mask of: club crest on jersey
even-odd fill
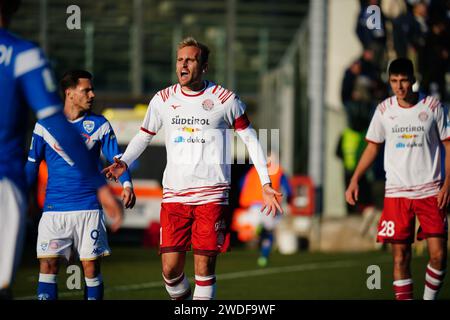
[[[429,117],[426,111],[423,111],[419,113],[418,117],[420,121],[425,122],[428,118]]]
[[[94,121],[89,120],[85,120],[84,122],[83,120],[83,126],[85,130],[89,133],[91,133],[93,130],[95,126],[95,125]]]
[[[40,246],[42,251],[46,251],[48,247],[49,243],[47,242],[44,242],[40,243]]]
[[[202,102],[202,106],[205,111],[209,111],[213,109],[214,105],[214,103],[211,99],[207,99]]]

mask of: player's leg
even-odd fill
[[[427,267],[425,279],[424,300],[435,300],[442,286],[446,271],[447,249],[447,239],[435,237],[431,237],[427,239],[428,248],[430,259]]]
[[[279,215],[274,217],[271,215],[268,216],[259,212],[262,219],[261,245],[260,246],[260,256],[258,260],[258,265],[262,267],[267,266],[268,262],[272,249],[274,241],[274,230],[276,225],[279,221]],[[260,211],[260,207],[256,210]]]
[[[394,280],[393,284],[395,296],[396,300],[413,300],[413,282],[410,268],[411,258],[411,244],[401,243],[393,243],[392,246],[393,261],[394,263],[393,272]]]
[[[229,232],[228,227],[230,219],[228,206],[215,204],[196,205],[194,212],[194,222],[192,226],[192,242],[194,254],[195,276],[195,287],[193,299],[210,300],[215,299],[216,295],[216,280],[215,271],[216,257],[220,252],[224,252],[228,249],[229,243]]]
[[[59,270],[60,258],[65,256],[68,261],[70,256],[72,243],[73,243],[70,225],[68,218],[65,212],[44,212],[40,220],[38,228],[38,236],[36,249],[38,258],[40,262],[40,269],[37,293],[38,300],[53,300],[58,298],[57,289],[57,275]]]
[[[162,275],[167,292],[172,300],[181,300],[190,299],[191,295],[191,290],[189,282],[184,272],[186,251],[190,249],[191,242],[192,212],[191,206],[185,205],[178,203],[162,203],[160,215],[161,230],[160,239],[160,250],[162,266]]]
[[[0,201],[2,208],[0,211],[0,299],[12,299],[11,287],[17,267],[18,267],[22,253],[24,233],[25,217],[26,203],[25,198],[22,193],[10,180],[4,178],[0,180]]]
[[[392,243],[393,267],[393,272],[394,278],[393,287],[396,300],[408,300],[413,298],[413,282],[410,269],[411,253],[411,244],[414,240],[415,226],[415,217],[413,209],[413,204],[412,200],[404,198],[384,198],[384,208],[378,225],[377,242],[388,243]]]
[[[427,239],[429,255],[429,262],[427,266],[425,278],[425,285],[423,298],[426,300],[432,300],[436,299],[443,282],[446,268],[447,250],[447,214],[444,210],[439,209],[436,196],[423,199],[415,200],[414,204],[417,211],[417,215],[420,225],[417,236],[418,240]]]
[[[104,294],[104,288],[103,281],[100,268],[100,259],[93,260],[86,260],[82,261],[82,263],[85,279],[85,287],[84,296],[85,300],[103,300]]]
[[[195,278],[195,288],[193,298],[195,300],[210,300],[215,299],[216,295],[216,278],[215,274],[216,256],[210,256],[194,254]]]
[[[172,300],[185,300],[191,298],[191,291],[189,282],[187,278],[184,273],[185,260],[186,252],[167,252],[161,254],[162,268],[162,274],[167,292]]]
[[[260,253],[259,257],[257,261],[259,266],[262,267],[266,267],[268,263],[268,261],[272,248],[274,239],[273,238],[273,231],[269,230],[265,229],[267,228],[262,227],[260,239]]]
[[[40,268],[39,279],[38,283],[37,294],[37,300],[57,300],[58,298],[57,279],[57,275],[59,271],[60,262],[60,258],[39,258]]]
[[[74,231],[74,247],[78,253],[83,267],[85,279],[85,300],[102,300],[104,296],[104,287],[102,275],[100,269],[100,261],[101,257],[110,255],[111,251],[108,244],[105,220],[105,216],[101,210],[89,210],[77,212],[73,216],[73,222],[75,226]]]

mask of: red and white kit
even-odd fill
[[[232,92],[212,82],[204,81],[205,87],[199,92],[184,92],[178,83],[158,92],[151,100],[146,115],[139,133],[130,143],[121,159],[128,164],[137,159],[156,133],[164,126],[167,155],[167,163],[163,177],[163,194],[161,215],[180,214],[180,206],[169,208],[168,204],[180,204],[186,208],[183,217],[175,218],[161,217],[162,226],[161,249],[177,247],[177,251],[190,246],[190,242],[169,239],[174,230],[183,226],[175,226],[177,220],[186,226],[186,219],[193,219],[198,216],[192,209],[202,211],[201,205],[212,204],[223,206],[227,205],[231,181],[231,141],[228,129],[234,128],[246,145],[250,156],[258,171],[262,184],[270,182],[264,153],[245,113],[245,104]],[[216,230],[215,234],[204,241],[200,240],[196,243],[206,243],[204,248],[194,246],[194,251],[211,251],[211,245],[206,245],[207,242],[217,242],[217,251],[223,251],[223,229],[216,226],[224,226],[224,214],[220,214],[215,221],[203,219],[208,226],[197,226],[196,230],[205,235],[210,233],[201,230]],[[190,239],[191,237],[178,235],[178,239]],[[186,232],[190,232],[192,228],[186,228]]]
[[[366,137],[369,142],[376,143],[385,143],[384,166],[386,174],[385,203],[383,213],[380,220],[377,241],[400,242],[413,241],[415,215],[417,214],[422,230],[421,237],[434,236],[446,236],[447,222],[442,211],[437,208],[437,201],[433,200],[438,193],[442,184],[444,167],[441,142],[450,138],[450,131],[448,127],[448,116],[446,110],[437,99],[429,96],[420,96],[417,104],[409,108],[402,108],[394,95],[379,104],[371,121]]]

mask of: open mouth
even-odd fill
[[[182,70],[180,73],[181,78],[184,78],[188,76],[189,74],[189,72],[185,70]]]

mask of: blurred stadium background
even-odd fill
[[[425,0],[428,11],[424,20],[417,15],[417,0],[360,1],[356,0],[153,0],[113,1],[24,0],[11,28],[13,32],[38,42],[48,54],[58,79],[67,69],[84,68],[92,72],[97,96],[94,111],[105,115],[110,120],[123,149],[141,124],[148,102],[156,92],[176,81],[174,69],[177,43],[185,36],[191,35],[206,43],[211,50],[208,78],[236,91],[248,106],[249,117],[255,128],[279,132],[281,165],[291,179],[294,195],[290,203],[284,203],[287,213],[277,227],[275,252],[268,266],[262,270],[256,266],[258,240],[255,226],[237,222],[233,232],[233,250],[220,258],[217,270],[219,284],[218,299],[390,299],[392,278],[389,249],[375,244],[376,222],[381,208],[383,180],[376,166],[368,178],[373,191],[372,205],[355,212],[349,211],[344,200],[345,181],[342,160],[335,154],[341,134],[352,122],[342,94],[344,75],[355,62],[366,62],[378,74],[379,80],[367,75],[360,77],[370,82],[370,100],[366,114],[387,94],[385,71],[388,61],[399,55],[397,40],[408,39],[406,54],[413,58],[419,71],[421,50],[436,51],[447,57],[437,78],[445,81],[438,90],[428,84],[426,90],[448,102],[449,76],[449,38],[450,0]],[[160,277],[160,264],[157,252],[162,174],[166,155],[160,133],[132,169],[138,200],[136,208],[127,212],[124,228],[116,234],[109,234],[113,255],[105,261],[106,299],[167,299]],[[40,210],[37,197],[33,193],[28,224],[27,246],[14,293],[19,298],[33,298],[38,273],[34,250]],[[381,5],[382,35],[361,35],[361,16],[369,4]],[[231,206],[237,210],[239,193],[238,181],[250,167],[237,139],[234,151],[235,163],[232,167],[233,183]],[[425,244],[415,244],[413,266],[417,298],[421,296],[426,257]],[[395,32],[409,14],[419,22],[429,26],[421,35],[399,35]],[[382,267],[382,290],[369,290],[366,285],[367,267],[374,264]],[[75,3],[81,10],[81,30],[69,30],[66,26],[67,8]],[[434,12],[443,13],[446,31],[435,41],[428,40],[433,33]],[[62,298],[82,298],[81,291],[64,291]],[[450,298],[447,283],[442,290],[442,298]],[[419,88],[428,78],[419,74]],[[372,89],[379,84],[382,88],[375,94]],[[187,274],[193,274],[190,260]],[[59,280],[66,281],[63,269]],[[414,36],[424,40],[417,45]],[[34,123],[30,122],[30,135]]]

